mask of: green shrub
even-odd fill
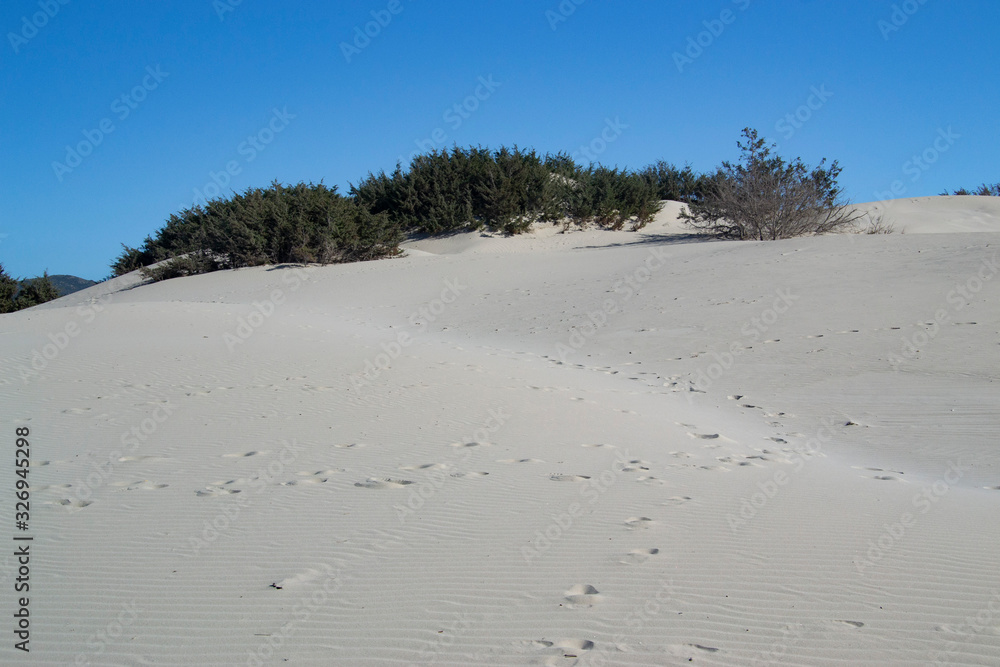
[[[321,184],[282,185],[276,182],[267,188],[253,188],[227,199],[217,199],[170,216],[166,224],[138,249],[123,246],[123,253],[111,266],[115,276],[142,266],[146,277],[158,280],[218,270],[268,264],[316,262],[327,263],[359,261],[396,255],[402,237],[398,227],[384,215],[371,213],[354,201]]]

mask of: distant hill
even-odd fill
[[[84,289],[96,284],[98,282],[70,275],[50,275],[49,279],[58,292],[61,297]]]

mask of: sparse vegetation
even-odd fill
[[[710,177],[704,193],[695,200],[688,202],[688,210],[681,215],[689,225],[725,238],[748,240],[771,240],[843,230],[862,216],[845,201],[836,180],[842,170],[836,161],[825,167],[825,159],[811,170],[798,159],[787,161],[776,155],[754,129],[745,128],[743,133],[746,143],[737,142],[742,154],[740,163],[724,162],[718,172]]]
[[[1000,196],[1000,182],[990,185],[984,183],[977,188],[970,190],[965,188],[961,188],[950,193],[952,195],[993,196]],[[949,192],[946,190],[940,194],[943,196],[948,196]]]

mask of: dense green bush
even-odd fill
[[[436,151],[415,157],[405,172],[400,164],[393,173],[370,174],[351,189],[351,194],[360,205],[375,214],[385,213],[403,229],[430,234],[437,234],[486,228],[494,231],[512,234],[526,231],[532,223],[566,220],[582,225],[592,222],[618,230],[630,219],[635,229],[647,223],[659,208],[658,189],[640,174],[594,166],[582,168],[564,153],[542,157],[532,150],[528,151],[516,147],[493,151],[480,147]]]
[[[375,214],[322,184],[281,185],[275,182],[268,189],[255,188],[227,199],[217,199],[171,216],[154,237],[147,237],[140,248],[123,247],[123,252],[111,266],[114,275],[121,275],[141,267],[148,277],[163,279],[224,269],[292,262],[334,263],[366,260],[395,255],[402,237],[399,228],[384,214]]]
[[[47,302],[59,297],[58,291],[49,279],[47,271],[42,277],[38,278],[19,281],[9,276],[0,264],[0,313],[10,313]]]

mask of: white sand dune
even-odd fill
[[[340,266],[246,269],[135,287],[129,276],[0,320],[5,428],[30,427],[32,504],[31,657],[40,664],[700,665],[1000,664],[1000,266],[1000,207],[985,198],[950,197],[901,201],[889,207],[899,234],[830,236],[774,242],[700,242],[676,223],[677,204],[639,233],[547,229],[509,240],[473,234],[409,242],[406,258]],[[0,559],[3,590],[10,592],[17,564]],[[0,663],[21,659],[7,636]],[[13,507],[12,483],[4,483],[4,508]]]

